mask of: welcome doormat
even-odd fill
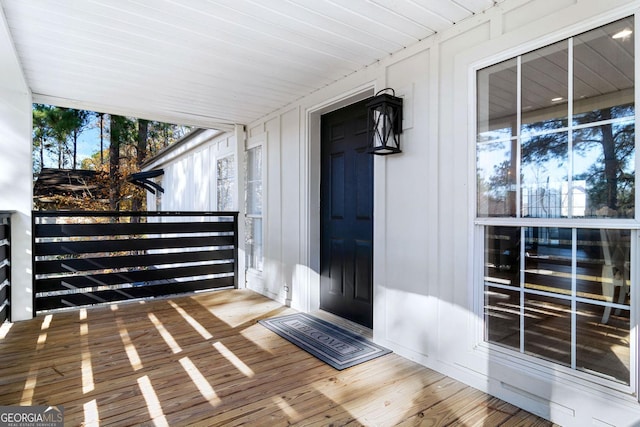
[[[304,350],[338,370],[344,369],[390,353],[392,351],[373,343],[363,337],[318,318],[304,313],[297,313],[258,321],[264,326]]]

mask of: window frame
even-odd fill
[[[471,201],[469,209],[472,232],[469,250],[472,268],[470,273],[471,281],[472,308],[475,314],[474,349],[496,360],[533,372],[540,372],[541,368],[548,374],[561,380],[590,387],[600,387],[607,390],[614,390],[628,394],[637,394],[633,397],[638,400],[640,370],[638,364],[640,301],[638,289],[631,292],[630,305],[630,341],[629,345],[630,357],[629,385],[614,381],[492,343],[485,340],[485,283],[484,276],[485,227],[490,226],[529,227],[547,227],[570,228],[574,237],[577,229],[618,229],[631,230],[631,262],[630,283],[636,286],[640,277],[640,211],[640,182],[638,174],[640,170],[640,131],[637,127],[640,122],[640,97],[637,84],[640,80],[639,52],[640,48],[640,30],[638,13],[633,9],[620,12],[615,16],[591,20],[518,46],[512,49],[506,49],[470,64],[468,77],[469,97],[468,139],[471,143],[468,162],[473,173],[469,176]],[[478,116],[477,103],[479,91],[477,80],[478,71],[501,62],[517,58],[519,71],[522,56],[530,52],[573,37],[626,17],[632,17],[634,21],[635,62],[634,104],[635,136],[635,210],[633,218],[540,218],[522,217],[521,182],[518,178],[516,189],[517,206],[515,217],[478,217],[478,187],[477,172]],[[518,84],[517,116],[519,129],[521,112],[520,99],[521,88]],[[573,86],[569,83],[569,102],[573,101]],[[567,128],[575,129],[588,126],[571,124]],[[512,139],[520,140],[520,129],[517,135],[512,135]],[[598,123],[588,123],[590,128]],[[576,338],[572,335],[572,347]],[[519,174],[521,168],[518,163],[517,168]]]
[[[261,282],[264,269],[266,232],[267,187],[266,182],[266,134],[261,134],[247,139],[244,155],[244,162],[245,166],[244,170],[245,178],[244,198],[245,210],[245,221],[249,218],[257,218],[261,219],[262,225],[261,229],[262,239],[261,243],[262,265],[262,269],[250,267],[247,259],[246,264],[246,270],[248,274],[248,280],[256,279],[257,281]],[[249,173],[248,155],[249,151],[259,147],[261,150],[261,170],[262,198],[261,215],[248,213],[247,205],[248,199],[248,185],[249,181],[248,177]],[[249,231],[246,229],[245,234]]]

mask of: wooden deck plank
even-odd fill
[[[395,382],[404,381],[419,373],[420,369],[413,364],[399,365],[390,360],[386,357],[347,370],[338,372],[328,378],[324,378],[320,381],[305,384],[281,394],[271,396],[262,402],[263,406],[260,410],[254,412],[248,417],[244,416],[240,419],[229,420],[223,425],[234,426],[240,426],[247,422],[254,423],[267,419],[275,425],[285,424],[293,418],[295,422],[303,421],[300,415],[296,416],[292,414],[304,414],[304,420],[305,425],[312,425],[314,419],[319,418],[325,426],[330,419],[331,414],[337,410],[342,413],[346,406],[351,406],[354,402],[369,401],[372,397],[372,393],[383,393],[386,385]],[[372,390],[371,376],[375,376],[375,391]],[[236,412],[241,415],[242,407]],[[395,358],[392,354],[388,358]],[[267,406],[268,400],[272,402]]]
[[[228,290],[154,301],[121,303],[78,311],[57,312],[14,324],[0,341],[0,405],[32,404],[64,405],[67,425],[83,425],[99,419],[99,425],[169,425],[234,426],[253,425],[282,426],[296,424],[314,426],[375,425],[379,426],[458,425],[552,426],[549,422],[392,353],[339,372],[256,323],[260,319],[293,312],[277,303],[247,290]]]

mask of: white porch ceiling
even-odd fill
[[[499,3],[492,0],[0,0],[15,47],[35,102],[39,102],[204,127],[225,128],[234,123],[249,123],[315,91]]]

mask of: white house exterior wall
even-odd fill
[[[244,126],[237,125],[234,132],[224,133],[214,130],[205,130],[195,136],[184,141],[164,155],[159,156],[143,167],[145,171],[163,169],[164,173],[161,178],[161,184],[165,191],[157,204],[156,195],[147,192],[147,210],[173,211],[188,212],[217,211],[216,178],[216,164],[218,159],[233,155],[235,160],[236,186],[232,209],[240,212],[238,226],[239,237],[244,235],[243,206],[244,178],[242,174],[244,153],[244,145],[236,142],[245,140]],[[244,242],[240,238],[239,245],[238,274],[237,279],[238,287],[244,287],[245,277]]]
[[[162,186],[167,190],[161,196],[160,210],[167,211],[216,211],[216,172],[215,168],[217,159],[237,153],[236,135],[232,133],[220,135],[218,131],[206,130],[195,139],[185,144],[181,149],[172,151],[170,155],[160,157],[155,161],[146,166],[144,170],[163,169]],[[149,192],[147,198],[149,207],[156,206],[154,196]],[[236,171],[242,168],[242,162],[238,163],[236,155]],[[238,206],[237,196],[234,205]]]
[[[482,347],[481,318],[478,314],[476,297],[473,225],[474,215],[474,68],[481,61],[489,63],[531,50],[636,12],[640,2],[585,0],[537,1],[511,0],[407,49],[381,63],[375,64],[303,99],[299,103],[248,126],[248,135],[266,134],[266,204],[264,242],[265,265],[264,288],[256,290],[302,310],[318,309],[319,185],[319,115],[389,86],[406,99],[402,154],[375,159],[374,244],[374,339],[396,352],[563,425],[633,425],[640,422],[640,407],[636,396],[598,386],[581,379],[555,375],[553,368],[525,366],[516,360],[500,359]]]
[[[11,292],[11,321],[17,321],[32,318],[31,233],[32,185],[31,132],[31,94],[25,82],[4,18],[0,10],[0,95],[0,186],[3,190],[0,200],[0,211],[10,211],[14,212],[11,218],[12,231],[11,241],[12,261]]]

